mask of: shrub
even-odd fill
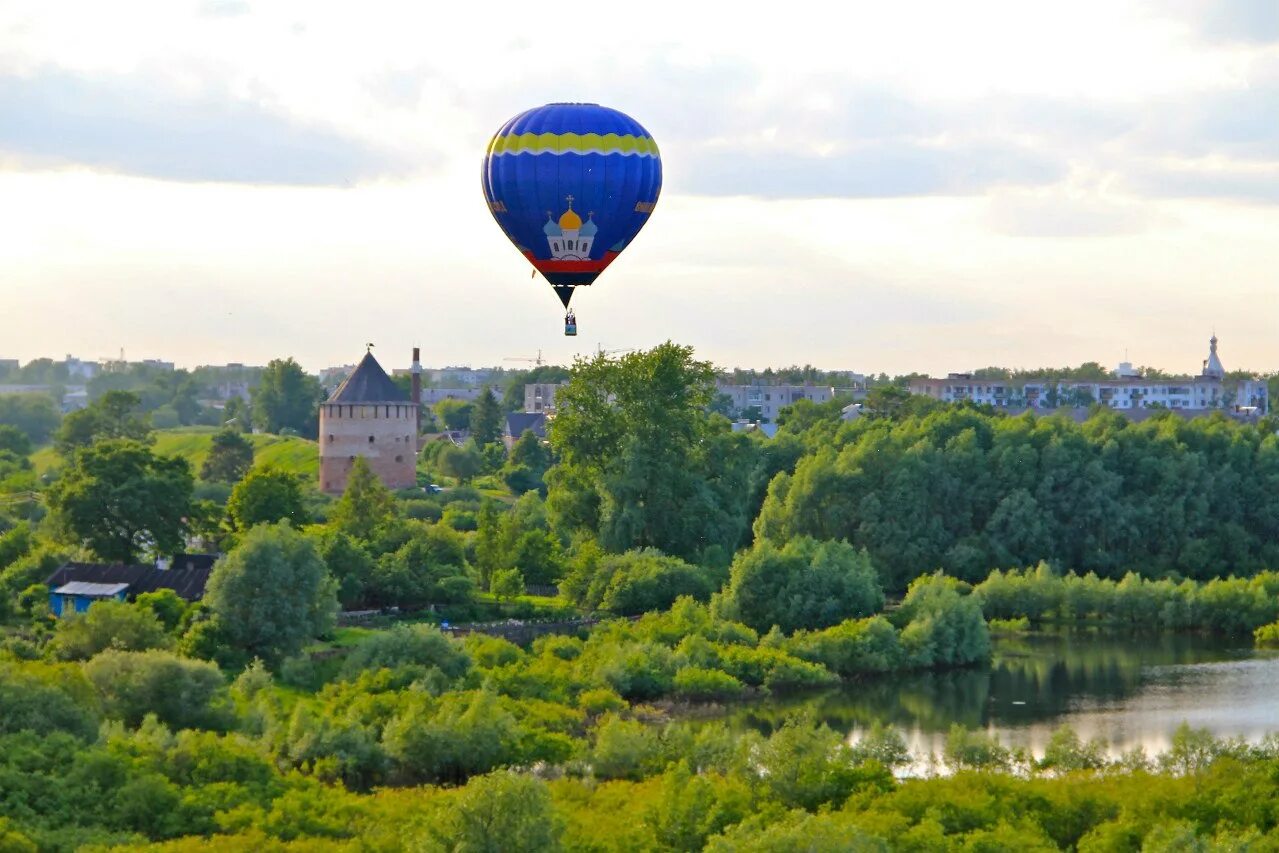
[[[1258,628],[1254,632],[1254,641],[1256,645],[1264,647],[1279,647],[1279,622],[1275,622]]]
[[[76,666],[29,664],[21,666],[0,663],[0,736],[25,731],[43,735],[56,731],[65,732],[88,741],[96,736],[99,724],[97,700],[90,683]]]
[[[1009,751],[999,743],[994,736],[986,733],[968,730],[958,723],[952,725],[948,733],[944,749],[944,756],[948,765],[955,769],[1006,769],[1009,765],[1011,758]]]
[[[989,633],[979,605],[973,595],[962,596],[946,578],[938,576],[924,576],[912,583],[896,618],[907,622],[900,636],[908,660],[912,665],[923,668],[939,665],[964,665],[989,659],[991,648]]]
[[[586,690],[579,694],[577,701],[578,707],[589,714],[596,715],[608,712],[624,711],[628,706],[625,700],[613,690],[606,688],[595,688]]]
[[[799,658],[818,663],[846,678],[868,673],[888,672],[900,668],[904,662],[904,654],[897,632],[885,618],[878,616],[872,618],[844,622],[821,631],[811,632],[797,632],[786,647]]]
[[[668,608],[682,595],[705,601],[712,591],[711,579],[705,571],[678,558],[666,555],[655,549],[639,549],[620,554],[599,554],[579,555],[570,569],[570,575],[561,586],[561,592],[586,610],[603,609],[621,615],[631,615]]]
[[[720,657],[722,669],[746,684],[774,689],[799,688],[832,684],[838,681],[838,677],[820,665],[799,659],[778,648],[717,645],[716,649]]]
[[[745,689],[741,681],[723,671],[698,667],[686,667],[676,672],[673,683],[674,692],[681,697],[696,700],[719,700],[739,697]]]
[[[352,678],[369,669],[412,666],[424,669],[437,668],[449,678],[456,678],[465,674],[471,666],[470,658],[455,642],[441,633],[437,627],[427,624],[397,625],[388,630],[375,633],[357,645],[347,657],[343,669],[345,677]]]
[[[602,718],[596,729],[594,744],[591,753],[591,762],[595,775],[602,779],[641,779],[654,769],[659,760],[661,749],[656,733],[650,726],[637,721],[623,719],[612,714],[608,714]]]
[[[107,649],[131,651],[168,647],[171,642],[162,623],[151,609],[116,601],[103,601],[93,604],[85,613],[68,615],[59,620],[50,648],[55,657],[64,660],[85,660]]]
[[[1030,621],[1026,616],[1008,619],[987,619],[988,630],[995,635],[1014,635],[1026,633],[1030,630]]]
[[[798,538],[779,549],[767,541],[760,541],[753,550],[741,553],[733,563],[728,584],[717,603],[718,613],[725,618],[739,621],[762,633],[774,625],[787,634],[802,629],[821,629],[851,618],[869,616],[882,608],[884,600],[876,572],[865,550],[857,550],[845,542],[820,542],[807,538]]]
[[[217,666],[208,662],[182,658],[167,651],[153,650],[140,652],[107,650],[85,663],[85,673],[97,690],[108,716],[124,721],[129,726],[138,726],[146,715],[153,714],[162,722],[175,728],[224,728],[230,724],[232,717],[225,682]]]

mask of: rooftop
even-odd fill
[[[114,597],[129,587],[128,583],[117,583],[111,584],[84,582],[69,582],[53,590],[54,594],[73,595],[100,598]]]
[[[353,372],[328,399],[327,403],[407,403],[411,402],[408,394],[395,384],[369,351]]]

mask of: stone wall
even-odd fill
[[[372,470],[387,487],[392,489],[407,488],[416,485],[416,420],[413,404],[401,402],[376,404],[321,404],[319,426],[320,469],[319,486],[327,494],[341,494],[345,489],[350,469],[356,456],[364,457]]]

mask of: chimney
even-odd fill
[[[422,368],[420,362],[420,347],[414,347],[412,351],[411,380],[411,399],[415,407],[415,451],[420,440],[421,428],[421,380]]]
[[[170,561],[162,557],[156,558],[156,568],[160,571],[167,571],[170,565]]]

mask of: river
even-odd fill
[[[797,707],[811,706],[818,718],[856,738],[872,722],[896,725],[916,756],[941,755],[947,730],[955,723],[993,733],[1007,746],[1023,747],[1040,756],[1053,730],[1069,723],[1083,739],[1102,738],[1111,758],[1140,745],[1151,757],[1167,748],[1174,732],[1183,721],[1221,737],[1242,737],[1253,742],[1279,729],[1279,653],[1254,650],[1249,639],[1175,635],[1134,636],[1082,631],[1036,634],[997,640],[991,666],[954,671],[883,677],[820,694],[776,698],[733,708],[728,715],[732,725],[768,732]]]

